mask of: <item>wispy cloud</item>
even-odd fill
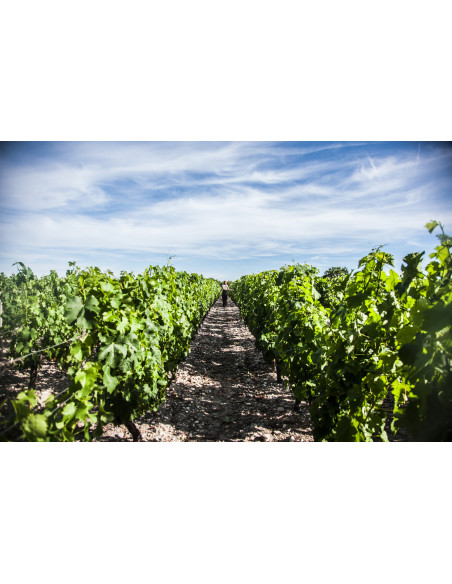
[[[450,225],[452,214],[449,195],[452,184],[452,159],[450,149],[441,144],[425,145],[420,165],[420,144],[380,143],[210,143],[206,142],[166,143],[91,143],[20,144],[4,149],[1,164],[2,238],[1,269],[8,272],[13,261],[36,261],[43,272],[77,258],[85,264],[105,264],[114,269],[137,269],[144,262],[159,263],[169,255],[176,255],[175,265],[182,270],[206,266],[214,276],[213,263],[231,262],[229,278],[238,276],[243,260],[251,267],[266,258],[283,263],[295,259],[320,262],[321,266],[352,265],[374,245],[388,242],[399,259],[406,253],[409,240],[433,246],[436,242],[422,230],[426,221],[434,217]]]

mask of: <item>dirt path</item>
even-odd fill
[[[188,357],[179,367],[176,378],[167,390],[167,397],[157,413],[150,413],[135,421],[145,441],[312,441],[312,428],[307,404],[302,403],[299,410],[293,411],[294,400],[290,392],[276,381],[276,373],[264,362],[261,354],[255,350],[253,337],[247,327],[240,322],[238,307],[228,300],[228,306],[223,308],[221,298],[213,306],[193,342]],[[108,425],[100,441],[131,440],[131,436],[124,426],[115,427]]]

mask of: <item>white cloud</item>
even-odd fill
[[[30,209],[49,209],[66,207],[87,208],[108,204],[110,199],[103,184],[113,185],[117,180],[128,179],[134,183],[128,189],[133,193],[167,188],[174,185],[209,186],[221,187],[227,185],[254,183],[273,185],[300,180],[323,173],[327,173],[338,165],[334,161],[312,163],[289,169],[283,168],[262,169],[262,163],[274,161],[276,155],[282,156],[271,144],[263,143],[254,144],[244,143],[221,144],[197,143],[77,143],[61,146],[62,158],[39,165],[24,164],[4,170],[1,185],[5,204],[9,207],[23,210]]]
[[[97,206],[104,205],[108,202],[109,198],[105,191],[97,186],[92,172],[84,168],[79,168],[58,164],[52,164],[47,167],[38,169],[32,168],[23,168],[4,173],[0,185],[3,196],[3,204],[7,207],[27,211],[51,209],[66,207],[76,204],[78,208],[90,209]]]
[[[217,255],[217,246],[222,245],[222,253],[239,257],[243,250],[257,246],[260,253],[271,248],[282,249],[286,242],[291,242],[291,249],[298,250],[321,246],[322,240],[336,238],[361,241],[371,238],[382,240],[399,240],[407,233],[416,232],[425,222],[427,209],[409,208],[404,214],[388,214],[389,205],[371,212],[364,209],[343,209],[337,204],[333,207],[311,207],[304,201],[287,208],[279,203],[274,196],[261,195],[256,191],[246,195],[229,194],[219,199],[208,197],[192,197],[155,203],[139,213],[110,218],[75,215],[59,216],[27,215],[4,227],[4,235],[9,247],[19,249],[25,245],[40,248],[51,248],[57,241],[59,246],[85,250],[94,249],[98,250],[121,249],[132,251],[137,250],[161,253],[170,248],[177,253],[190,253],[196,255]]]
[[[438,194],[451,181],[439,172],[448,159],[448,153],[423,153],[421,163],[418,155],[374,153],[344,158],[334,156],[286,166],[280,160],[290,158],[303,149],[282,150],[273,144],[146,143],[118,144],[76,143],[62,146],[61,158],[36,165],[9,166],[2,175],[3,206],[16,214],[2,217],[3,270],[12,257],[15,261],[29,257],[41,262],[46,256],[50,269],[56,256],[94,258],[89,262],[97,265],[107,260],[116,264],[132,254],[162,256],[175,254],[182,259],[239,260],[277,257],[322,259],[341,266],[367,253],[372,246],[387,242],[401,249],[409,239],[424,244],[423,224],[432,217],[447,223],[452,221],[452,211]]]

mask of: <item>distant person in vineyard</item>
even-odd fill
[[[227,281],[223,281],[225,282],[221,285],[222,289],[222,293],[223,307],[226,307],[227,303],[227,292],[229,289],[228,284],[227,286]]]

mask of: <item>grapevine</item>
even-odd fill
[[[401,277],[393,269],[393,257],[378,247],[359,261],[358,271],[351,274],[342,271],[329,278],[321,278],[314,267],[299,264],[238,279],[234,286],[234,298],[240,307],[243,318],[256,338],[256,343],[268,358],[276,360],[297,401],[309,401],[315,440],[352,441],[387,440],[387,424],[395,432],[403,428],[418,440],[450,440],[452,436],[452,343],[451,240],[440,223],[433,221],[426,225],[430,232],[440,227],[440,244],[430,256],[432,260],[422,272],[421,266],[422,254],[415,253],[405,256]]]
[[[150,267],[139,276],[124,272],[117,278],[96,268],[84,270],[73,266],[61,280],[55,277],[38,279],[22,265],[18,276],[9,281],[3,276],[4,298],[9,301],[13,296],[10,291],[19,289],[23,303],[8,302],[8,319],[3,333],[11,334],[10,354],[21,367],[29,368],[35,379],[41,353],[53,360],[70,375],[71,382],[67,390],[56,396],[51,396],[40,411],[36,411],[37,401],[33,383],[13,401],[16,419],[25,439],[43,441],[89,439],[94,427],[94,436],[100,436],[106,423],[124,424],[132,431],[135,439],[140,439],[132,420],[146,411],[156,411],[163,400],[171,374],[187,354],[190,341],[206,312],[219,295],[218,282],[197,275],[178,272],[172,267]]]

